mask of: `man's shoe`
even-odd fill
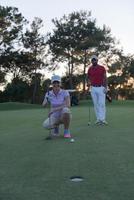
[[[102,123],[100,124],[104,125],[108,125],[108,122],[104,120],[100,122]]]
[[[99,125],[101,122],[102,121],[99,120],[95,121],[95,125]]]

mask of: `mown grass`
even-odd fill
[[[95,118],[92,104],[90,101],[90,106],[91,126],[87,126],[89,113],[89,102],[85,101],[81,101],[79,106],[72,107],[72,112],[73,116],[71,126],[71,132],[76,142],[70,144],[70,140],[66,140],[61,137],[54,140],[47,141],[45,138],[48,134],[48,132],[42,128],[42,121],[46,118],[48,111],[38,106],[34,105],[10,103],[0,104],[0,200],[7,200],[65,200],[133,200],[134,198],[134,140],[134,121],[134,101],[107,103],[107,120],[110,124],[107,126],[95,126],[94,123]],[[70,181],[70,176],[82,176],[85,180],[83,182],[75,183]],[[63,128],[61,128],[61,136],[63,135]]]
[[[29,104],[25,103],[13,102],[10,102],[6,103],[0,103],[0,111],[8,110],[6,111],[13,110],[17,110],[28,109],[32,109],[41,108],[41,106],[36,104]]]

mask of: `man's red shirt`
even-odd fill
[[[106,70],[105,69],[103,66],[96,64],[98,65],[94,66],[93,65],[90,67],[89,67],[88,71],[87,75],[88,73],[88,77],[90,81],[91,85],[105,85]]]

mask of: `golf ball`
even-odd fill
[[[70,142],[74,142],[75,140],[72,138],[70,141]]]

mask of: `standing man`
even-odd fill
[[[53,136],[58,136],[59,134],[59,125],[62,124],[64,125],[64,138],[69,138],[71,137],[69,128],[71,115],[70,110],[70,97],[69,93],[65,90],[61,89],[61,80],[60,76],[56,75],[55,75],[51,77],[52,90],[47,92],[46,94],[43,102],[42,105],[45,106],[48,104],[46,103],[50,103],[51,108],[47,119],[43,122],[43,127],[47,129],[53,129],[52,137]]]
[[[91,96],[93,101],[95,113],[96,115],[96,120],[95,124],[102,125],[103,125],[107,124],[106,119],[106,108],[105,103],[107,88],[107,84],[106,71],[104,67],[98,64],[98,57],[95,55],[94,54],[91,58],[91,63],[93,64],[89,67],[87,75],[87,83],[88,87],[91,86]]]

